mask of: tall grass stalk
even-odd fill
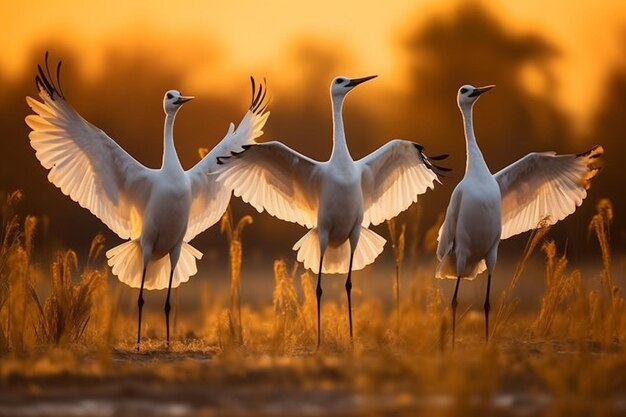
[[[285,262],[281,260],[275,260],[274,265],[275,288],[273,294],[273,302],[275,319],[274,320],[272,344],[274,351],[278,351],[282,353],[289,352],[293,352],[296,347],[300,345],[308,345],[312,339],[310,329],[307,323],[304,307],[300,301],[297,294],[294,283],[298,264],[296,263],[289,271]]]
[[[241,315],[241,302],[240,297],[241,283],[242,245],[242,234],[245,226],[250,224],[254,221],[251,216],[247,215],[243,217],[237,222],[236,226],[233,225],[232,215],[230,205],[221,220],[221,232],[226,235],[229,243],[229,262],[231,282],[230,311],[230,320],[233,327],[234,335],[234,342],[240,345],[244,344]]]
[[[547,222],[546,218],[539,223],[538,227],[532,231],[527,242],[521,257],[516,266],[511,279],[507,287],[502,293],[499,306],[494,319],[491,333],[491,337],[497,335],[510,318],[517,306],[518,302],[511,299],[514,290],[531,256],[540,242],[550,230],[551,226]]]
[[[12,351],[16,353],[22,352],[25,347],[26,318],[28,311],[28,295],[32,277],[31,274],[30,261],[32,253],[32,244],[37,222],[34,217],[27,217],[22,228],[19,217],[15,212],[16,207],[23,198],[23,194],[20,190],[2,196],[2,227],[0,234],[0,351]]]
[[[79,271],[77,254],[71,250],[56,253],[51,266],[50,275],[51,292],[43,303],[35,290],[31,287],[30,294],[37,307],[38,316],[35,322],[35,330],[38,340],[42,343],[57,345],[69,342],[76,343],[82,338],[95,310],[98,296],[102,297],[105,292],[107,275],[106,270],[93,267],[98,257],[103,251],[102,246],[104,240],[100,237],[96,236],[90,250],[90,256],[86,267],[80,275],[80,279],[75,280],[74,275]]]
[[[596,330],[597,335],[605,344],[609,344],[615,339],[619,340],[623,313],[625,304],[624,299],[620,294],[618,287],[614,285],[611,269],[610,229],[614,214],[611,202],[607,199],[603,199],[598,202],[596,209],[597,213],[592,218],[589,225],[589,233],[594,232],[601,250],[602,260],[602,270],[600,274],[600,280],[605,289],[610,302],[610,306],[609,311],[603,312],[602,308],[603,304],[601,298],[597,296],[589,299],[591,300],[593,317],[600,318],[595,325],[592,324]]]
[[[580,286],[580,274],[577,270],[569,274],[566,273],[567,261],[566,255],[558,256],[555,241],[548,241],[541,247],[546,256],[546,270],[545,274],[546,282],[546,289],[541,301],[540,311],[536,319],[531,328],[532,334],[536,337],[545,337],[550,331],[559,309],[569,295],[574,293],[576,288]]]
[[[601,250],[603,267],[601,274],[601,282],[605,287],[612,306],[615,304],[615,299],[618,293],[618,288],[614,286],[611,270],[610,235],[610,228],[613,218],[613,209],[612,205],[608,199],[603,199],[598,202],[596,209],[597,213],[593,216],[588,229],[589,233],[594,232]]]
[[[399,234],[397,230],[396,222],[395,218],[387,221],[388,230],[390,235],[391,244],[394,255],[395,271],[395,281],[394,286],[396,318],[396,330],[399,334],[401,323],[400,298],[400,282],[401,266],[404,260],[405,246],[405,239],[406,225],[402,224]]]

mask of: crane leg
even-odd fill
[[[143,270],[142,277],[141,285],[138,298],[138,324],[137,347],[137,351],[141,350],[140,349],[141,334],[142,312],[143,304],[144,306],[143,292],[147,268],[144,266]]]
[[[349,319],[349,327],[350,337],[351,343],[353,340],[353,334],[352,311],[351,294],[352,286],[351,273],[352,269],[353,257],[353,251],[350,256],[348,276],[347,277],[345,285],[347,296],[348,307]]]
[[[170,302],[170,298],[172,283],[174,273],[174,269],[171,269],[167,294],[164,308],[166,323],[166,341],[168,349],[170,345],[170,320],[169,322],[171,306]]]
[[[485,341],[488,342],[489,338],[489,323],[490,301],[490,291],[491,277],[491,273],[489,273],[488,276],[486,292],[486,296],[484,305],[485,323]]]
[[[452,312],[452,346],[454,350],[455,344],[456,322],[456,317],[458,302],[457,303],[457,298],[459,286],[461,280],[461,276],[458,276],[451,304]]]
[[[320,258],[319,270],[316,290],[317,304],[317,349],[319,349],[321,342],[321,299],[323,292],[321,285],[322,270],[323,260],[323,254]]]

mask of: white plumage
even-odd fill
[[[552,152],[531,153],[495,174],[491,174],[477,144],[473,129],[473,105],[480,95],[493,87],[476,88],[470,85],[463,85],[459,90],[457,99],[463,118],[467,149],[466,174],[452,194],[444,222],[439,232],[437,253],[440,263],[436,273],[437,278],[449,278],[457,280],[452,302],[453,316],[453,334],[455,326],[457,295],[461,278],[472,279],[482,272],[488,269],[488,281],[485,305],[486,333],[488,338],[489,291],[492,272],[496,263],[499,240],[536,228],[541,224],[553,224],[574,212],[586,196],[591,179],[598,171],[595,161],[603,154],[602,146],[597,146],[582,154],[558,155]]]
[[[395,216],[405,209],[438,180],[435,170],[444,168],[434,166],[422,151],[421,145],[403,140],[393,140],[361,160],[353,161],[346,143],[341,110],[345,96],[353,87],[374,77],[355,79],[336,77],[330,87],[333,110],[333,150],[329,161],[320,162],[300,154],[279,142],[268,142],[244,146],[244,152],[218,159],[225,164],[217,179],[260,212],[265,210],[271,215],[286,221],[297,223],[310,229],[292,248],[297,251],[297,258],[307,268],[318,274],[318,335],[319,331],[319,300],[321,296],[321,273],[348,273],[346,285],[350,309],[351,271],[361,269],[373,262],[383,249],[386,240],[367,228],[372,224],[378,224]],[[352,324],[350,315],[350,330],[352,336]],[[447,156],[440,156],[432,159],[442,159]]]
[[[240,151],[243,145],[252,143],[260,135],[269,113],[265,111],[265,92],[262,87],[256,93],[254,79],[252,105],[237,128],[232,123],[226,135],[216,147],[190,170],[185,171],[180,164],[173,142],[173,128],[175,117],[182,104],[193,98],[181,96],[177,90],[169,90],[164,97],[165,120],[163,165],[158,169],[147,168],[132,157],[104,132],[83,119],[66,100],[59,86],[60,62],[57,67],[57,81],[55,85],[50,73],[46,54],[45,70],[39,65],[36,85],[42,102],[27,96],[27,103],[35,113],[26,117],[26,122],[32,131],[29,135],[31,145],[43,167],[49,170],[48,179],[64,193],[94,214],[121,238],[130,240],[108,251],[107,255],[112,271],[123,283],[140,288],[140,305],[142,289],[159,289],[176,287],[197,272],[196,261],[203,255],[187,242],[218,221],[223,214],[229,202],[231,190],[216,182],[213,173],[217,166],[216,156],[226,152]]]

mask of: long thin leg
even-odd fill
[[[461,276],[458,276],[451,304],[452,310],[452,346],[454,350],[455,344],[456,322],[456,316],[458,301],[457,303],[457,298],[459,286],[461,280]]]
[[[485,322],[485,339],[487,343],[489,339],[489,323],[490,301],[490,291],[491,277],[491,273],[489,273],[488,276],[487,284],[486,295],[484,306]]]
[[[138,324],[137,347],[137,351],[141,350],[140,349],[141,334],[142,312],[143,304],[144,306],[143,292],[147,268],[144,266],[143,270],[142,277],[141,285],[137,305],[138,303]]]
[[[317,284],[316,292],[317,300],[317,330],[318,334],[317,347],[319,349],[321,342],[321,299],[323,292],[321,285],[322,270],[323,258],[323,254],[320,258],[319,270]]]
[[[170,302],[170,297],[173,277],[174,273],[174,269],[172,269],[170,275],[167,295],[164,309],[165,313],[166,323],[166,340],[167,346],[169,349],[170,341],[170,331],[169,320],[171,307]]]
[[[351,343],[353,340],[353,335],[352,312],[351,293],[352,287],[351,274],[353,258],[353,253],[351,253],[350,257],[348,274],[345,285],[346,290],[347,294],[348,307],[349,319],[349,325],[350,337]]]

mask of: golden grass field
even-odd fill
[[[242,231],[250,217],[234,223],[227,211],[221,228],[230,243],[231,289],[221,294],[212,293],[208,284],[201,284],[201,309],[179,315],[175,306],[173,342],[169,351],[165,346],[162,311],[147,311],[141,352],[136,351],[136,310],[120,308],[123,292],[136,298],[136,291],[123,286],[107,287],[113,280],[104,261],[102,237],[94,238],[87,263],[79,265],[75,252],[51,254],[52,265],[37,268],[31,258],[36,239],[37,218],[17,216],[20,192],[8,195],[3,204],[0,255],[0,416],[197,416],[381,416],[453,416],[626,415],[626,367],[624,299],[613,280],[609,242],[612,208],[607,199],[600,202],[588,228],[602,254],[601,265],[592,278],[572,269],[544,228],[531,235],[515,269],[500,276],[507,282],[503,291],[492,292],[492,331],[490,343],[484,343],[482,309],[462,304],[455,351],[451,351],[449,298],[434,283],[432,268],[406,268],[405,227],[392,223],[388,224],[398,272],[409,278],[409,287],[390,291],[400,297],[399,306],[387,306],[373,294],[360,294],[354,307],[355,341],[349,342],[345,296],[323,298],[323,345],[316,351],[314,276],[285,261],[275,261],[273,298],[255,308],[241,301]],[[544,257],[543,291],[536,309],[521,309],[515,290],[531,257]]]

